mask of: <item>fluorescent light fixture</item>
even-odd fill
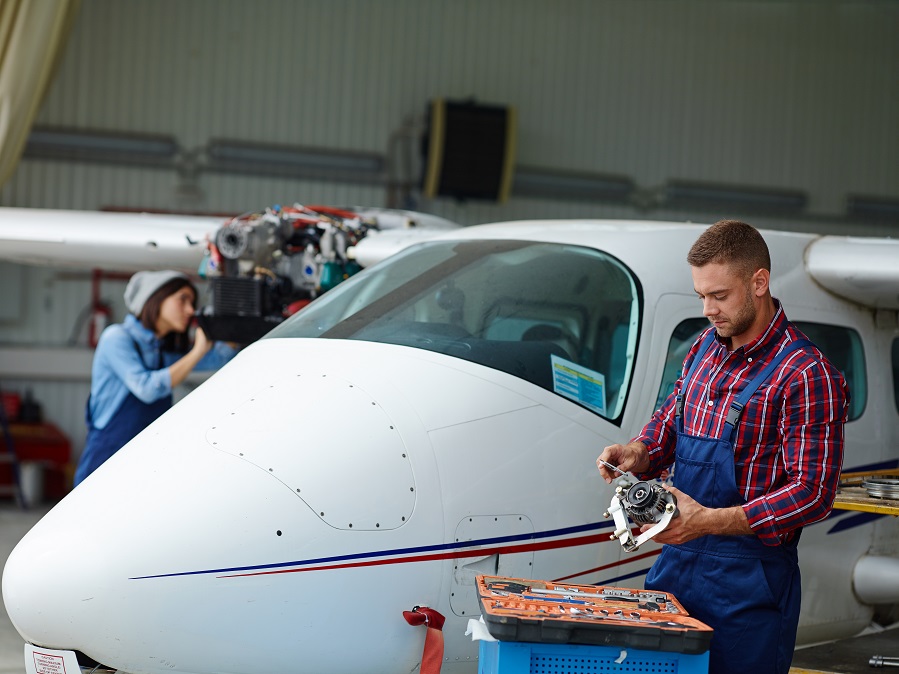
[[[853,216],[875,219],[888,220],[899,220],[899,199],[895,198],[860,195],[850,195],[847,196],[847,203],[846,210],[848,215]]]
[[[384,157],[378,154],[271,144],[263,144],[231,140],[211,139],[206,149],[207,162],[206,169],[218,172],[305,178],[343,182],[384,183],[386,164]]]
[[[24,152],[25,158],[81,161],[124,164],[171,166],[178,151],[178,144],[172,136],[149,134],[121,133],[70,128],[34,127],[29,135]]]
[[[518,166],[515,171],[512,188],[512,192],[515,196],[557,199],[566,199],[590,201],[626,201],[635,188],[634,182],[628,177],[599,174],[556,171],[551,169]]]
[[[807,203],[807,196],[803,191],[763,187],[751,187],[735,185],[698,182],[683,180],[669,180],[663,189],[663,206],[678,207],[727,207],[743,209],[788,212],[795,212],[803,210]]]

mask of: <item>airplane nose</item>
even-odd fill
[[[267,643],[275,651],[288,641],[302,650],[311,667],[324,667],[333,655],[309,627],[311,614],[328,619],[332,587],[309,568],[353,566],[360,550],[376,555],[402,546],[391,537],[394,532],[442,541],[440,502],[417,503],[420,485],[436,492],[435,477],[415,480],[412,446],[421,462],[433,461],[427,434],[417,411],[399,389],[368,391],[388,379],[380,373],[363,377],[364,363],[354,363],[352,373],[336,368],[284,367],[297,350],[285,340],[270,340],[277,343],[250,348],[213,376],[219,385],[204,384],[152,424],[63,499],[18,543],[3,569],[2,590],[8,616],[24,639],[37,646],[79,651],[104,664],[128,671],[148,671],[147,659],[164,657],[182,671],[206,671],[199,662],[212,647],[230,671],[262,673],[257,664],[241,660]],[[410,580],[402,592],[380,578],[386,567],[377,558],[374,578],[355,588],[360,573],[344,582],[362,597],[376,597],[383,587],[385,605],[406,609],[438,590]],[[368,650],[392,647],[377,639]],[[413,510],[424,515],[411,523]]]
[[[97,589],[102,587],[101,564],[93,564],[87,560],[99,561],[104,550],[102,542],[99,549],[85,540],[78,541],[79,526],[45,517],[19,542],[10,555],[3,570],[2,583],[2,594],[8,616],[16,629],[27,641],[50,647],[70,644],[78,621],[91,618],[92,601],[97,597]],[[82,609],[79,615],[65,615],[56,607],[76,605]]]
[[[356,466],[319,460],[334,456],[344,438],[332,432],[330,444],[323,444],[325,433],[304,435],[283,421],[293,399],[262,391],[254,402],[282,401],[278,425],[261,404],[253,413],[239,405],[188,424],[192,405],[176,406],[168,422],[152,426],[70,493],[19,542],[3,569],[3,598],[12,623],[27,642],[48,648],[77,650],[106,665],[128,671],[147,671],[147,661],[157,657],[180,663],[176,671],[206,671],[203,659],[211,648],[236,672],[260,672],[256,663],[240,661],[264,642],[274,650],[290,640],[316,661],[315,631],[298,628],[327,609],[331,588],[313,573],[263,574],[301,561],[348,557],[355,550],[394,547],[383,539],[410,518],[416,494],[410,472],[363,462]],[[345,435],[362,450],[367,446],[381,462],[376,440],[384,412],[365,409],[341,393],[338,397],[324,395],[322,400],[359,423]],[[350,498],[345,490],[371,490],[371,498]],[[333,428],[313,403],[310,410],[326,428]],[[376,441],[368,445],[358,442],[357,432]],[[396,462],[409,462],[397,445]],[[364,586],[353,589],[364,596]],[[291,443],[297,451],[284,451]]]
[[[80,651],[99,662],[128,672],[225,671],[257,674],[367,671],[372,661],[395,663],[398,671],[410,671],[420,661],[421,647],[410,636],[400,611],[441,598],[442,576],[423,570],[436,561],[421,552],[446,541],[441,477],[431,433],[535,407],[533,399],[484,380],[476,365],[449,366],[446,357],[397,346],[332,340],[265,339],[249,347],[130,442],[69,494],[25,536],[10,556],[3,575],[4,600],[12,622],[25,640],[42,647]],[[346,627],[346,612],[334,608],[335,585],[343,597],[357,597],[370,625],[335,667],[333,637]],[[462,402],[448,407],[434,391],[449,391]],[[265,651],[268,665],[248,659]]]

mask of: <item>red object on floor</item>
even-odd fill
[[[70,490],[71,456],[71,444],[68,438],[58,427],[51,423],[10,423],[9,426],[18,462],[40,462],[44,470],[44,499],[49,500],[59,500]],[[11,484],[13,480],[10,464],[5,463],[0,466],[0,483]],[[0,454],[5,455],[7,451],[5,435],[0,427]]]
[[[0,392],[0,401],[3,407],[8,421],[12,422],[18,419],[21,407],[21,397],[18,393],[12,392]]]

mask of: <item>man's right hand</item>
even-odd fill
[[[605,447],[596,462],[600,473],[608,484],[621,475],[601,462],[604,461],[619,468],[622,472],[645,472],[649,467],[649,459],[647,447],[639,442],[633,442],[626,445],[616,444]]]

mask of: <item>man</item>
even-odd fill
[[[673,462],[678,515],[654,540],[666,545],[645,579],[647,588],[671,592],[691,614],[715,629],[710,652],[711,674],[788,673],[795,643],[800,603],[800,581],[796,550],[802,527],[825,517],[830,512],[838,484],[843,452],[843,433],[848,407],[848,389],[840,372],[787,319],[780,302],[770,295],[770,256],[763,237],[751,225],[736,221],[720,221],[701,234],[688,253],[694,288],[713,327],[703,332],[692,347],[673,393],[631,443],[606,446],[599,458],[648,480]],[[617,476],[597,460],[601,475],[609,482]]]

